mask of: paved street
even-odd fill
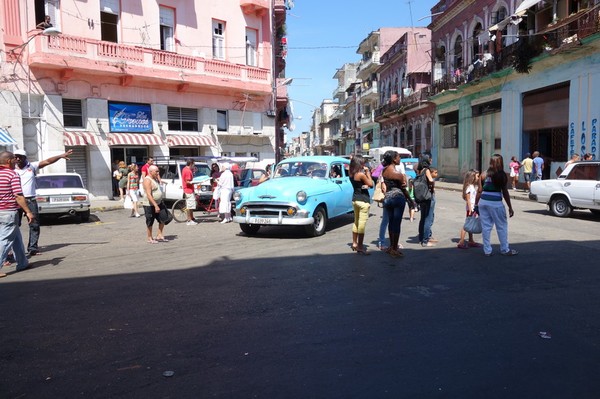
[[[32,270],[13,274],[14,266],[2,269],[11,275],[0,280],[0,326],[2,333],[0,398],[202,398],[206,397],[265,398],[432,398],[594,398],[600,396],[600,321],[599,220],[584,210],[565,220],[549,216],[543,204],[514,200],[515,217],[509,221],[511,247],[521,252],[517,257],[501,257],[494,231],[494,256],[486,258],[480,249],[458,250],[456,244],[465,209],[459,193],[439,190],[433,231],[440,242],[436,248],[422,248],[416,243],[417,223],[404,220],[401,241],[405,247],[403,259],[394,259],[374,248],[381,210],[374,208],[366,230],[372,256],[359,256],[350,251],[352,216],[337,219],[322,238],[307,238],[295,229],[263,229],[257,237],[245,237],[235,224],[219,225],[213,217],[197,226],[173,223],[164,230],[170,242],[153,245],[145,243],[144,220],[126,217],[129,211],[98,212],[89,224],[57,222],[42,227],[42,254],[34,257]],[[541,330],[550,333],[551,339],[540,338]]]

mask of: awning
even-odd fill
[[[524,0],[517,8],[515,11],[515,15],[521,16],[525,14],[527,10],[535,5],[541,1],[539,0]]]
[[[167,135],[167,143],[169,147],[182,146],[215,146],[215,144],[211,137],[204,135]]]
[[[122,145],[164,145],[163,140],[157,135],[153,133],[110,133],[108,138],[109,146]]]
[[[17,143],[5,128],[0,127],[0,145],[16,145]]]
[[[99,141],[97,136],[91,132],[82,132],[64,131],[64,146],[80,146],[95,145],[95,146],[99,145]]]

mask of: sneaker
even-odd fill
[[[223,219],[220,223],[220,224],[224,224],[228,223],[228,220],[227,219]]]
[[[435,247],[436,245],[432,242],[422,242],[421,245],[423,247]]]
[[[190,220],[186,222],[186,225],[191,226],[196,225],[199,223],[194,220]]]
[[[138,218],[142,216],[140,214],[136,214],[135,217]]]
[[[501,255],[506,256],[513,256],[518,255],[518,251],[513,249],[506,252],[501,252]]]

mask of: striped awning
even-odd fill
[[[215,144],[211,137],[204,135],[167,135],[167,142],[169,147],[182,146],[215,146]]]
[[[64,131],[64,146],[80,146],[95,145],[95,146],[99,145],[99,139],[94,133],[90,132],[80,131],[82,132]]]
[[[0,145],[16,145],[17,143],[5,128],[0,127]]]
[[[164,145],[163,141],[160,136],[153,133],[110,133],[108,138],[109,146],[124,145]]]

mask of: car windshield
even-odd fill
[[[296,176],[300,176],[319,177],[323,178],[327,176],[328,165],[327,163],[313,162],[283,162],[279,164],[275,170],[275,178],[281,177]]]
[[[210,169],[208,165],[206,164],[201,164],[195,163],[194,177],[209,176],[210,176]],[[182,169],[187,165],[183,164],[180,164],[180,170],[184,170]]]
[[[37,188],[43,189],[46,188],[84,188],[80,177],[71,175],[57,176],[40,175],[36,177],[37,184]]]

